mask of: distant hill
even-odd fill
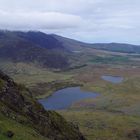
[[[83,51],[83,49],[87,49],[87,47],[90,47],[90,44],[82,42],[72,39],[71,39],[57,35],[53,34],[50,36],[52,36],[58,40],[58,41],[62,43],[62,44],[65,48],[66,49],[70,51],[74,51],[72,52],[79,51]]]
[[[69,62],[68,57],[69,52],[63,47],[62,43],[61,43],[56,39],[52,36],[39,32],[19,32],[1,31],[0,34],[0,58],[3,59],[7,59],[11,61],[18,62],[27,62],[25,63],[33,62],[38,64],[44,67],[57,68],[63,69],[69,66]]]
[[[91,47],[94,47],[92,48],[103,50],[115,52],[128,53],[140,53],[140,46],[136,45],[129,44],[117,43],[95,43],[97,44],[92,44]]]
[[[106,44],[101,43],[91,44],[85,43],[71,39],[56,35],[52,34],[47,34],[40,32],[31,31],[27,32],[15,31],[0,31],[0,59],[3,60],[7,60],[16,63],[16,62],[31,63],[38,65],[45,68],[66,69],[70,67],[73,62],[76,64],[84,52],[84,55],[87,55],[92,52],[93,53],[89,55],[96,55],[97,50],[104,51],[112,52],[133,53],[140,53],[140,46],[133,45],[127,44],[112,43]],[[82,62],[85,57],[83,55]]]
[[[93,44],[81,42],[76,40],[67,38],[61,36],[55,35],[51,35],[54,37],[62,43],[65,47],[65,48],[69,49],[73,51],[79,51],[85,49],[86,47],[91,48],[97,49],[100,50],[110,51],[114,52],[129,53],[140,53],[140,45],[136,45],[121,43],[93,43]]]

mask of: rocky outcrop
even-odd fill
[[[41,134],[44,136],[48,137],[53,140],[86,140],[80,132],[77,126],[73,125],[72,123],[68,123],[64,118],[57,113],[53,111],[47,111],[37,102],[33,99],[31,94],[29,90],[24,87],[17,84],[10,78],[2,72],[0,70],[0,112],[4,114],[5,116],[15,120],[19,122],[20,123],[27,123]]]

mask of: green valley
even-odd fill
[[[8,92],[8,96],[1,97],[6,93],[2,90],[0,93],[0,111],[2,112],[0,115],[0,139],[4,140],[8,140],[8,134],[14,133],[11,139],[16,140],[20,140],[24,139],[31,140],[85,140],[83,139],[92,140],[140,140],[140,65],[139,52],[135,53],[134,48],[139,46],[124,44],[108,44],[109,46],[109,51],[107,48],[107,44],[88,44],[55,35],[49,35],[39,32],[30,32],[26,33],[20,32],[6,32],[1,35],[0,40],[1,45],[0,48],[0,70],[3,71],[1,75],[6,75],[4,73],[13,79],[14,87]],[[76,86],[80,87],[82,91],[86,91],[99,93],[99,97],[81,100],[80,100],[73,103],[69,108],[60,110],[50,111],[46,110],[38,103],[38,99],[49,97],[56,91],[68,87],[76,87]],[[122,82],[115,84],[105,80],[101,77],[106,75],[123,78]],[[0,89],[3,89],[10,81],[0,76]],[[130,50],[124,51],[124,49],[114,50],[114,47],[122,47],[122,45],[131,49],[131,53]],[[16,99],[18,105],[19,103],[19,108],[12,105]],[[1,109],[6,108],[6,113]],[[9,46],[12,51],[14,52],[9,51]],[[11,100],[7,100],[9,96]],[[39,112],[39,116],[35,117]],[[19,94],[23,97],[18,97]],[[9,115],[6,115],[8,111]]]

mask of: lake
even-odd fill
[[[69,87],[71,88],[67,88],[59,90],[55,92],[50,96],[48,98],[40,99],[39,102],[43,105],[45,109],[50,110],[58,110],[65,109],[69,108],[72,104],[80,100],[91,98],[95,98],[100,95],[97,93],[85,91],[83,91],[79,88],[81,87]]]
[[[123,82],[123,77],[119,76],[113,76],[107,75],[103,75],[101,78],[106,81],[116,84],[118,84],[122,82]]]

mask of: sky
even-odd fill
[[[0,29],[5,30],[20,30],[27,31],[29,30],[42,31],[49,34],[56,34],[75,39],[85,42],[94,43],[115,42],[136,44],[140,44],[140,0],[0,0]]]

